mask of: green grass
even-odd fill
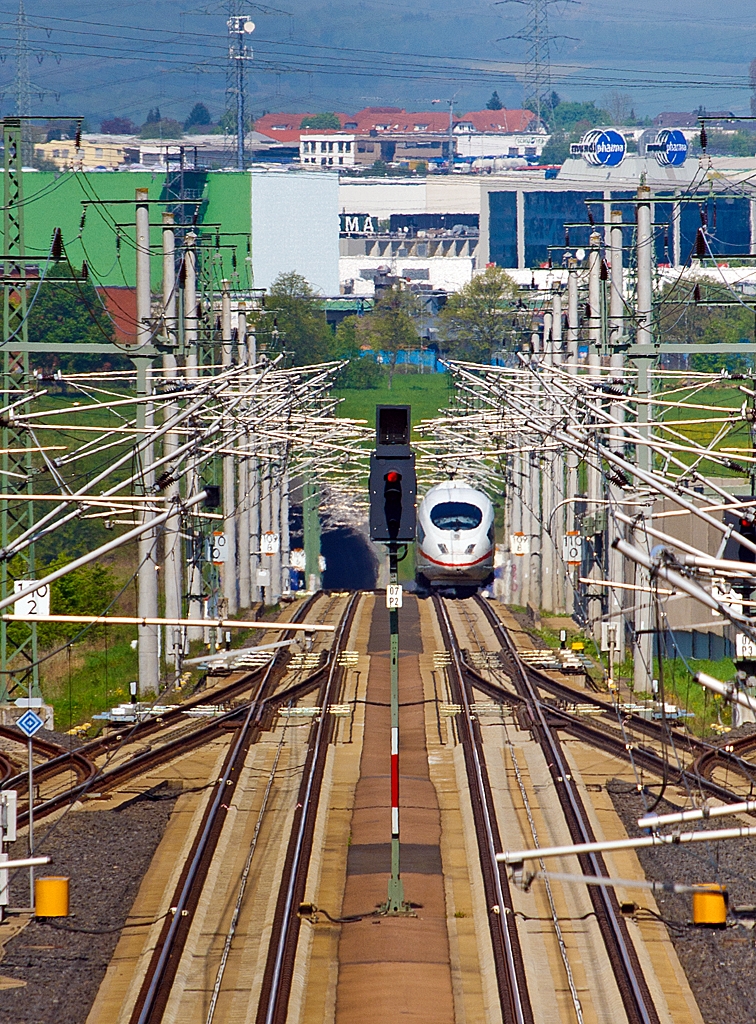
[[[731,725],[731,709],[722,703],[722,699],[694,682],[684,663],[679,659],[664,659],[664,682],[667,702],[676,704],[684,710],[695,713],[695,719],[688,719],[688,728],[698,736],[707,734],[713,724],[721,720],[722,724]],[[693,671],[701,671],[719,680],[726,681],[733,678],[735,671],[732,659],[725,658],[717,661],[698,659],[688,659]],[[658,679],[658,661],[654,660],[654,672]]]
[[[129,700],[128,682],[137,678],[137,652],[131,648],[130,640],[123,636],[116,639],[111,636],[106,647],[104,640],[98,640],[95,644],[73,648],[69,663],[65,652],[57,661],[53,678],[45,679],[44,664],[42,686],[44,697],[55,709],[55,729],[63,733],[85,721],[91,721],[93,715],[118,704]]]
[[[343,400],[337,408],[337,416],[367,420],[370,426],[375,426],[375,406],[383,404],[411,405],[413,425],[424,419],[435,417],[440,409],[447,406],[450,400],[449,375],[437,373],[420,374],[414,373],[395,373],[390,391],[386,382],[382,387],[374,389],[335,389],[334,395]]]

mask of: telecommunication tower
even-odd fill
[[[229,44],[229,59],[231,63],[230,86],[227,91],[235,96],[236,114],[236,136],[237,170],[245,170],[245,64],[253,59],[252,47],[247,46],[247,37],[255,30],[255,23],[246,15],[237,13],[238,4],[232,3],[232,12],[227,21]]]

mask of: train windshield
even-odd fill
[[[443,502],[434,506],[430,512],[431,521],[439,529],[447,531],[460,531],[474,529],[479,526],[482,520],[482,511],[477,506],[463,502]]]

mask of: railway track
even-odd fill
[[[253,703],[257,714],[263,717],[275,707],[275,687],[286,672],[289,657],[287,648],[280,648],[268,664],[239,675],[228,683],[166,712],[133,724],[128,730],[120,730],[70,751],[48,741],[34,740],[35,751],[49,756],[48,760],[34,768],[34,782],[49,782],[75,769],[79,780],[76,785],[63,787],[35,805],[35,819],[40,819],[88,795],[103,795],[169,761],[211,741],[229,730],[236,730]],[[185,712],[209,703],[221,704],[250,690],[255,690],[251,699],[211,719],[188,726]],[[295,621],[305,620],[324,596],[319,593],[300,605],[294,616]],[[28,779],[24,773],[9,774],[1,787],[28,791]],[[306,693],[317,686],[324,670],[323,665],[296,685]],[[108,768],[108,760],[123,754],[135,743],[142,748]],[[18,819],[20,826],[28,822],[28,806],[21,805]],[[156,746],[143,746],[144,742],[157,735],[163,736],[169,736]],[[21,738],[17,730],[6,728],[9,737],[21,743]],[[95,757],[105,757],[105,765],[97,765]],[[283,638],[290,639],[293,634],[287,631]],[[289,698],[283,693],[281,703]]]
[[[299,907],[304,897],[327,752],[333,730],[333,717],[325,712],[325,708],[336,701],[342,684],[345,670],[339,663],[338,654],[346,648],[360,595],[354,594],[350,600],[338,631],[331,655],[328,672],[319,691],[319,706],[323,709],[312,730],[290,838],[285,859],[255,1024],[286,1024],[290,992],[300,927]]]
[[[721,784],[711,777],[718,766],[736,772],[746,779],[750,791],[751,782],[756,780],[756,767],[743,756],[756,747],[756,737],[744,737],[724,747],[718,747],[678,730],[672,731],[678,763],[670,762],[663,749],[669,743],[670,732],[666,726],[632,713],[623,713],[620,720],[615,706],[569,686],[522,662],[522,669],[537,692],[543,689],[557,698],[557,702],[542,702],[544,711],[551,726],[659,778],[666,778],[668,783],[728,802],[742,798],[744,792]],[[528,702],[527,696],[516,690],[510,690],[487,678],[462,658],[464,670],[473,685],[494,701],[525,710]],[[577,716],[565,706],[573,703],[593,704],[601,713],[602,718]],[[483,602],[485,616],[494,628],[505,628],[491,607]],[[681,752],[687,752],[689,759],[687,766],[682,765]],[[638,733],[648,738],[649,743],[643,742]]]
[[[203,889],[249,748],[280,705],[293,702],[319,687],[321,706],[330,701],[342,678],[337,655],[348,636],[359,596],[353,595],[340,619],[328,659],[315,672],[280,692],[273,693],[262,678],[252,702],[233,713],[238,726],[212,798],[208,805],[177,884],[171,903],[172,912],[161,931],[130,1018],[130,1024],[158,1024],[164,1013]],[[331,716],[322,713],[313,725],[300,795],[283,870],[279,898],[269,952],[264,1003],[271,1020],[284,1020],[299,924],[297,912],[306,879],[323,770],[331,726]]]
[[[594,842],[595,836],[579,791],[573,779],[556,729],[550,720],[551,709],[545,706],[506,629],[484,599],[475,598],[475,607],[485,618],[501,645],[502,656],[517,694],[528,717],[528,726],[543,752],[572,841],[576,843]],[[591,886],[588,892],[629,1024],[659,1024],[659,1016],[613,890]],[[441,599],[435,598],[439,618],[447,623],[446,636],[456,671],[463,675],[459,645]],[[603,857],[597,853],[579,856],[581,870],[587,875],[609,875]],[[466,686],[472,686],[468,676]]]
[[[488,916],[503,1024],[534,1024],[534,1016],[527,987],[524,958],[517,929],[511,890],[506,873],[496,860],[496,854],[503,851],[478,721],[472,714],[472,692],[469,679],[464,670],[460,649],[443,600],[434,596],[433,603],[443,640],[451,659],[449,679],[453,700],[462,708],[457,720],[460,739],[462,744],[487,906],[492,909]]]

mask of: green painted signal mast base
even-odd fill
[[[396,821],[394,825],[392,812],[391,874],[388,884],[387,901],[379,907],[379,914],[386,916],[416,916],[411,904],[405,901],[403,882],[400,875],[400,846],[398,822],[398,743],[399,717],[398,670],[399,637],[398,620],[398,608],[390,608],[389,613],[390,641],[390,662],[392,761],[392,778],[396,771],[396,790],[392,780],[392,808],[396,802]],[[389,554],[389,582],[395,585],[398,581],[398,545],[396,541],[390,541],[388,546]]]

